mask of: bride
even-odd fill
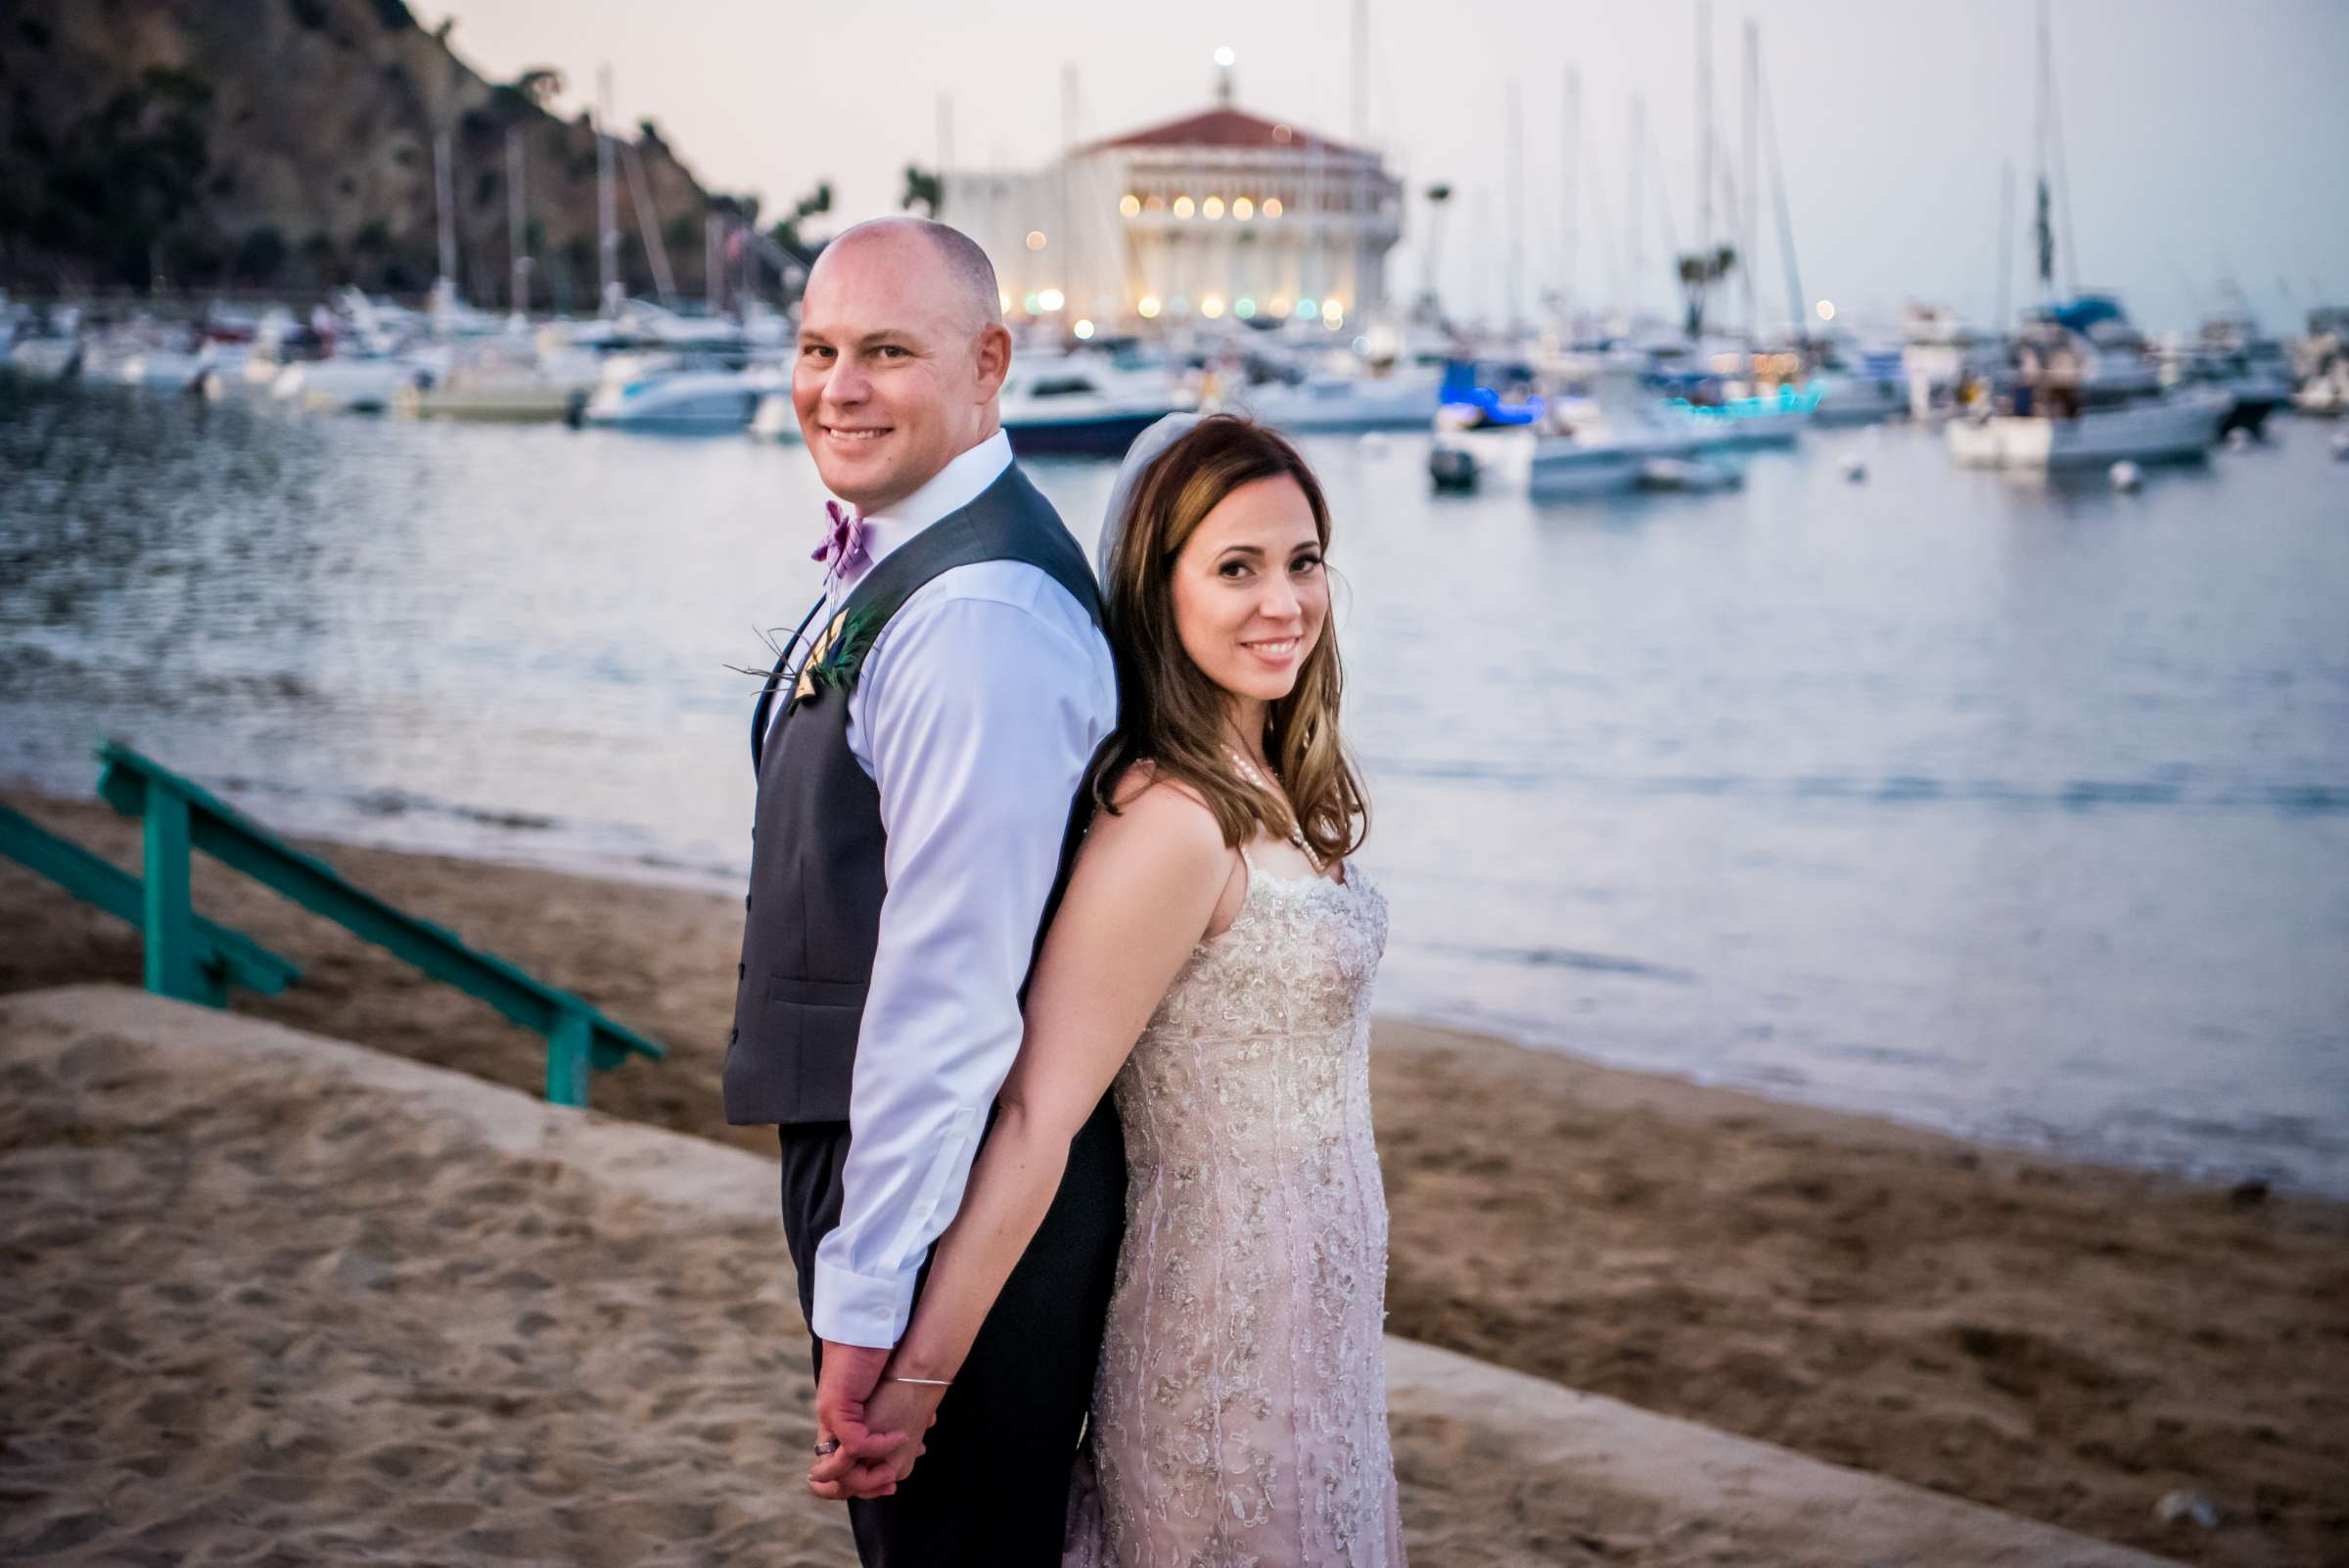
[[[1091,1568],[1237,1563],[1361,1568],[1403,1564],[1384,1390],[1382,1337],[1387,1221],[1371,1133],[1367,1085],[1368,1001],[1388,924],[1384,900],[1347,857],[1362,841],[1366,804],[1339,740],[1340,664],[1329,620],[1328,511],[1313,475],[1281,437],[1230,416],[1174,416],[1143,436],[1121,473],[1099,556],[1121,686],[1121,721],[1088,781],[1097,810],[1033,976],[1023,1048],[998,1097],[999,1114],[866,1419],[872,1431],[912,1433],[880,1482],[906,1472],[989,1308],[1045,1214],[1074,1135],[1106,1090],[1117,1095],[1128,1165],[1127,1221],[1086,1439],[1072,1491],[1067,1563]]]

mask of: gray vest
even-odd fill
[[[1014,465],[970,504],[924,530],[870,570],[849,596],[833,623],[843,629],[822,657],[809,659],[816,679],[785,686],[780,663],[754,715],[753,754],[759,779],[752,867],[736,1008],[722,1076],[726,1120],[735,1125],[844,1122],[886,889],[884,831],[877,787],[856,761],[848,743],[848,694],[873,639],[913,592],[947,570],[984,561],[1018,560],[1042,570],[1077,599],[1099,627],[1103,612],[1090,565],[1046,499]],[[1047,925],[1063,892],[1087,813],[1082,800],[1072,802],[1057,876],[1042,919]],[[765,722],[773,701],[788,704],[769,738]]]

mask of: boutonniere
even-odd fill
[[[868,609],[850,614],[847,610],[836,616],[813,647],[800,672],[788,707],[812,699],[820,687],[831,687],[845,696],[853,690],[863,660],[877,637],[881,624]]]

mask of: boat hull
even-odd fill
[[[2154,461],[2201,456],[2218,439],[2221,423],[2233,405],[2229,397],[2202,397],[2087,412],[2071,418],[1996,415],[1980,420],[1959,420],[1947,426],[1952,457],[1968,466],[2044,470],[2103,464],[2124,460]]]
[[[1104,414],[1058,420],[1005,420],[1003,427],[1016,456],[1077,456],[1123,457],[1136,437],[1171,410],[1148,410],[1138,412]]]

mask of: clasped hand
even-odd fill
[[[811,1493],[832,1501],[892,1496],[927,1448],[922,1438],[935,1423],[944,1388],[898,1381],[886,1376],[891,1351],[826,1341],[816,1394],[816,1434],[819,1445],[838,1440],[839,1448],[819,1457],[807,1476]]]

